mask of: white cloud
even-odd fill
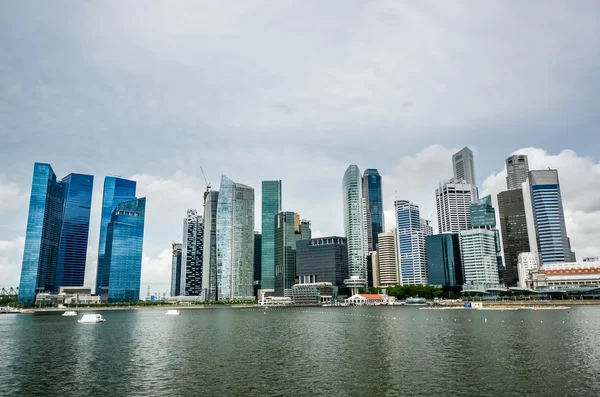
[[[23,204],[24,196],[20,190],[18,185],[14,182],[8,181],[0,174],[0,213],[9,211],[19,207]]]
[[[0,240],[0,288],[18,287],[20,279],[20,274],[25,237],[19,237],[12,241]]]
[[[152,256],[143,256],[140,295],[145,297],[149,285],[150,287],[151,294],[158,293],[165,293],[168,297],[170,293],[171,277],[171,267],[172,253],[170,248],[166,248]]]

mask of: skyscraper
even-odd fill
[[[420,214],[419,207],[405,200],[395,200],[395,205],[398,233],[398,250],[400,269],[400,281],[402,285],[424,285],[428,284],[425,240],[425,236],[421,231]]]
[[[218,197],[216,231],[217,269],[217,298],[222,301],[239,300],[254,300],[253,289],[254,270],[253,266],[254,254],[254,189],[248,186],[234,182],[223,174]]]
[[[378,239],[379,243],[378,247],[379,281],[379,286],[399,285],[399,277],[398,272],[399,268],[398,255],[398,239],[397,228],[390,231],[379,233]]]
[[[473,153],[467,146],[461,150],[453,155],[454,183],[461,183],[463,180],[465,184],[470,184],[476,187],[476,179],[475,174]]]
[[[281,180],[262,181],[262,219],[261,217],[262,229],[261,268],[261,276],[260,283],[262,289],[274,289],[275,283],[274,279],[275,275],[274,264],[274,244],[275,222],[275,217],[282,209],[282,187]]]
[[[348,277],[348,250],[346,244],[346,238],[334,236],[308,239],[304,239],[296,241],[296,273],[301,283],[329,282],[338,287],[341,292],[346,293],[344,282]]]
[[[421,218],[420,220],[421,230],[425,236],[433,235],[433,230],[432,223],[431,221],[427,219]]]
[[[204,221],[202,216],[198,214],[198,210],[188,208],[186,217],[183,221],[182,267],[181,270],[181,290],[180,295],[187,296],[200,296],[202,292],[203,261],[204,247]]]
[[[442,182],[436,190],[436,202],[438,222],[438,233],[456,233],[465,230],[471,230],[470,207],[470,203],[477,199],[477,191],[475,185],[470,184],[446,182]]]
[[[131,180],[124,179],[116,177],[106,176],[104,182],[101,220],[99,238],[97,268],[95,290],[99,296],[103,293],[102,289],[108,289],[108,269],[104,265],[104,261],[106,248],[107,228],[112,216],[112,213],[119,203],[136,199],[136,182]]]
[[[505,277],[505,281],[508,287],[513,287],[518,285],[518,260],[519,254],[530,252],[531,248],[529,244],[528,233],[523,192],[520,188],[501,192],[497,196],[499,211],[499,219],[506,270]]]
[[[446,233],[444,234],[431,235],[426,237],[427,264],[428,268],[428,281],[430,285],[435,285],[445,287],[454,287],[463,285],[464,282],[463,277],[462,264],[460,252],[460,242],[458,233]]]
[[[527,155],[512,155],[506,159],[507,178],[506,176],[507,188],[508,190],[521,189],[523,184],[527,179],[529,170],[528,159]]]
[[[182,256],[182,243],[172,243],[172,261],[171,284],[171,288],[170,292],[171,296],[176,296],[180,295],[181,289],[181,278]]]
[[[490,195],[489,195],[481,199],[473,201],[470,205],[470,211],[471,225],[473,229],[481,228],[488,229],[492,229],[496,227],[495,211],[492,205],[492,200]]]
[[[254,285],[253,294],[258,298],[258,290],[261,289],[262,265],[261,260],[262,262],[262,234],[255,231],[254,238]]]
[[[348,246],[349,276],[354,276],[366,282],[368,277],[367,266],[368,240],[367,232],[366,211],[366,203],[362,195],[360,171],[356,165],[350,165],[346,171],[343,178],[343,202],[344,228]]]
[[[291,288],[295,284],[296,274],[296,242],[299,240],[309,240],[311,236],[310,222],[306,220],[300,220],[300,215],[293,212],[281,212],[276,215],[275,226],[275,243],[274,248],[275,258],[275,296],[291,296]]]
[[[93,182],[93,175],[71,174],[59,182],[51,166],[44,163],[35,163],[34,167],[28,219],[18,299],[20,304],[27,306],[34,303],[36,293],[40,291],[58,292],[58,289],[66,283],[70,286],[82,286],[85,272],[85,261],[87,250],[87,240],[89,228],[89,215]]]
[[[107,230],[105,264],[109,271],[108,290],[108,302],[130,302],[139,300],[141,276],[143,241],[145,217],[146,198],[140,198],[118,204],[112,214]]]
[[[217,247],[216,243],[217,229],[217,209],[219,192],[215,190],[211,190],[205,198],[204,211],[204,235],[203,272],[202,281],[203,295],[206,300],[213,301],[217,300]]]
[[[571,251],[566,229],[560,186],[557,170],[536,170],[528,172],[528,180],[523,185],[523,196],[527,199],[525,206],[530,218],[527,223],[532,222],[534,228],[530,228],[530,247],[535,240],[535,247],[540,255],[542,263],[563,262],[572,260],[574,255]]]
[[[362,182],[363,196],[366,201],[368,237],[368,251],[375,251],[377,248],[378,238],[378,234],[384,231],[384,218],[383,213],[382,190],[381,177],[377,169],[368,169],[363,172]]]

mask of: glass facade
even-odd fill
[[[198,214],[196,209],[188,209],[186,219],[184,219],[183,232],[182,257],[181,282],[181,290],[180,294],[184,296],[200,296],[202,292],[203,261],[204,247],[204,221],[202,216]]]
[[[347,240],[349,268],[349,277],[356,276],[363,280],[368,280],[367,264],[368,244],[368,237],[366,215],[366,201],[362,198],[361,180],[360,171],[356,165],[350,165],[344,174],[342,190],[343,196],[343,210],[345,235]]]
[[[274,261],[274,248],[275,216],[281,211],[282,205],[282,187],[280,179],[273,181],[262,181],[262,216],[261,220],[262,224],[261,272],[260,283],[262,289],[274,289],[275,266]]]
[[[181,286],[181,278],[182,256],[182,243],[172,243],[172,262],[171,285],[171,296],[177,296],[180,294]]]
[[[348,279],[348,251],[345,237],[331,236],[300,240],[296,242],[296,273],[300,283],[328,282],[338,287],[341,293],[347,294],[347,289],[344,284],[344,280]]]
[[[58,250],[58,261],[56,271],[56,282],[50,291],[57,294],[61,286],[83,286],[84,282],[87,252],[93,183],[93,175],[71,174],[60,181],[64,186],[64,199],[62,228]]]
[[[400,270],[400,281],[401,285],[428,285],[425,240],[425,235],[420,231],[421,221],[419,207],[405,200],[397,200],[395,203],[397,226],[398,240],[398,251]]]
[[[118,204],[113,212],[107,228],[105,263],[109,273],[108,288],[108,302],[133,302],[139,300],[141,275],[146,199],[140,198]]]
[[[296,241],[311,238],[310,222],[306,221],[300,221],[299,215],[292,212],[281,212],[275,216],[275,251],[275,296],[291,296],[291,288],[296,282]]]
[[[490,195],[489,195],[481,199],[474,201],[470,204],[470,210],[471,224],[473,228],[486,228],[491,229],[495,227],[496,225],[495,211],[492,205],[492,200]]]
[[[464,284],[460,250],[460,242],[458,234],[440,234],[436,235],[426,236],[427,267],[428,265],[428,278],[429,284],[443,287],[448,286],[460,286]]]
[[[217,299],[217,247],[216,243],[217,229],[217,209],[219,192],[215,190],[211,190],[205,198],[204,217],[204,230],[203,279],[202,277],[204,295],[207,300],[213,301]]]
[[[34,167],[28,219],[19,292],[19,303],[25,306],[34,305],[36,292],[45,291],[57,293],[61,286],[82,286],[85,270],[89,224],[89,217],[93,184],[93,176],[89,175],[71,174],[59,182],[50,165],[43,163],[35,163]]]
[[[378,238],[378,234],[384,232],[384,221],[382,195],[382,188],[381,177],[377,169],[366,169],[363,175],[363,196],[366,200],[367,210],[368,242],[368,250],[373,251],[377,250]]]
[[[107,229],[113,213],[118,204],[136,199],[136,182],[131,180],[124,179],[116,177],[107,176],[104,181],[100,231],[99,238],[97,268],[96,283],[96,294],[101,294],[101,288],[108,289],[108,268],[104,266],[104,262],[106,247]]]
[[[254,255],[254,191],[251,187],[233,182],[232,180],[223,175],[221,180],[217,208],[216,237],[217,265],[217,299],[222,301],[237,300],[253,300],[253,287],[254,271],[253,267]]]
[[[523,191],[519,189],[500,192],[497,197],[498,201],[500,229],[502,238],[502,243],[506,268],[505,275],[505,282],[508,287],[516,287],[519,281],[518,270],[518,257],[520,253],[531,252],[531,248],[529,242]]]

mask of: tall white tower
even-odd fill
[[[355,165],[350,165],[345,172],[343,179],[343,205],[344,225],[345,235],[347,239],[348,252],[349,274],[350,278],[354,280],[353,285],[358,284],[356,280],[362,280],[366,285],[367,277],[367,260],[368,246],[366,212],[366,203],[362,196],[361,181],[361,174],[359,168]]]

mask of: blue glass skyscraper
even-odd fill
[[[125,302],[138,301],[140,289],[145,215],[146,198],[140,198],[118,204],[112,214],[107,229],[105,260],[104,264],[108,271],[108,302]]]
[[[426,251],[428,271],[428,284],[445,287],[446,286],[461,286],[463,283],[463,275],[460,251],[460,244],[459,235],[455,233],[445,233],[443,234],[431,235],[426,237]]]
[[[398,250],[400,269],[400,277],[402,285],[428,285],[425,239],[425,235],[421,232],[421,222],[419,207],[405,200],[396,200],[395,205],[397,225],[398,241]]]
[[[382,197],[382,190],[381,177],[377,169],[368,169],[364,171],[362,184],[363,190],[363,196],[366,200],[367,214],[368,240],[368,247],[369,251],[374,251],[377,249],[378,239],[378,234],[383,232],[385,230],[384,221]]]
[[[262,216],[261,220],[262,224],[261,273],[260,288],[265,289],[275,289],[275,266],[274,262],[275,232],[275,217],[281,211],[282,205],[282,187],[280,179],[272,181],[262,181]]]
[[[91,204],[91,194],[93,183],[93,176],[89,175],[72,174],[58,182],[51,165],[43,163],[35,163],[33,175],[28,219],[19,292],[19,303],[26,306],[34,304],[36,292],[41,291],[56,292],[60,286],[82,286],[87,250],[87,238],[89,227],[89,211]]]
[[[108,289],[108,268],[105,269],[104,262],[106,246],[107,230],[113,212],[119,203],[136,199],[136,182],[131,180],[124,179],[116,177],[107,176],[104,181],[102,208],[98,254],[96,284],[96,294],[101,294],[101,288]]]

